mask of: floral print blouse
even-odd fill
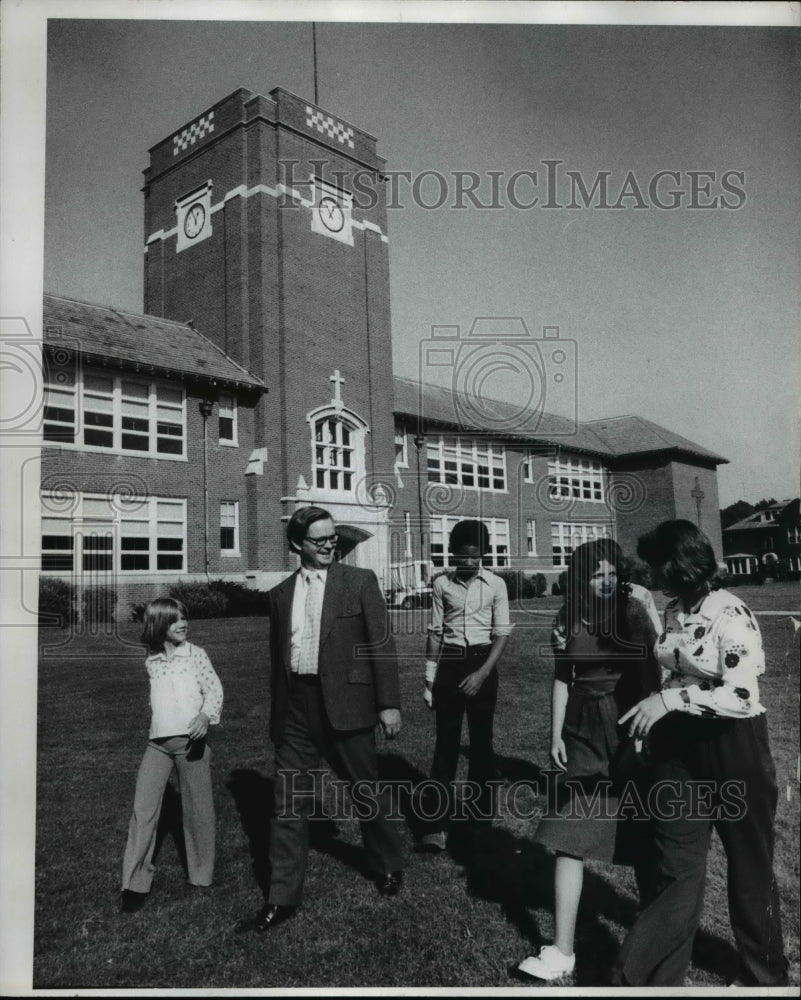
[[[740,718],[755,716],[766,711],[759,701],[758,678],[766,669],[760,630],[753,614],[740,598],[725,590],[717,590],[708,594],[697,608],[688,613],[683,612],[677,599],[669,603],[664,614],[664,629],[657,640],[656,654],[662,669],[662,696],[669,710],[684,711],[692,715]]]
[[[201,711],[207,715],[211,724],[219,724],[223,701],[222,685],[206,653],[202,648],[187,642],[175,648],[173,656],[169,658],[162,652],[149,656],[146,660],[146,667],[150,681],[150,696],[152,715],[149,738],[153,739],[186,734],[192,720]]]

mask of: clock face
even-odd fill
[[[319,216],[324,226],[331,232],[339,232],[343,229],[345,222],[345,216],[338,202],[332,198],[328,197],[324,197],[320,201],[318,206]]]
[[[202,231],[205,221],[206,214],[204,206],[199,203],[195,203],[187,212],[184,219],[184,231],[187,237],[191,239],[196,237]]]

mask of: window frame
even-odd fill
[[[343,409],[327,408],[313,412],[308,416],[311,438],[311,478],[314,495],[334,498],[354,495],[358,483],[363,479],[365,472],[365,440],[366,428],[355,416]],[[332,424],[336,429],[333,440],[317,439],[317,426],[330,430]],[[332,449],[342,459],[341,464],[334,464],[328,461],[319,462],[319,452],[323,451],[328,458]],[[344,461],[345,454],[351,455],[351,464],[347,465]],[[337,485],[332,485],[334,474],[337,478]],[[346,477],[350,477],[349,485],[344,485]],[[348,436],[347,443],[344,437],[345,430]]]
[[[236,397],[231,394],[221,394],[217,400],[218,412],[217,417],[218,421],[217,425],[218,431],[218,444],[223,447],[239,447],[238,434],[238,405]],[[223,438],[220,423],[224,419],[231,419],[231,436]],[[223,408],[231,411],[230,417],[223,415]],[[230,401],[230,407],[223,401]]]
[[[220,500],[220,553],[221,557],[238,557],[241,555],[240,546],[240,530],[239,501],[230,501]],[[233,547],[227,548],[223,547],[223,542],[222,531],[229,529],[233,529],[233,539],[234,543]],[[232,508],[233,518],[233,524],[223,524],[224,513],[223,507]]]
[[[152,496],[111,498],[107,495],[89,491],[76,493],[72,510],[60,512],[63,503],[58,494],[43,491],[41,495],[41,571],[48,574],[61,575],[89,575],[132,578],[138,576],[187,573],[188,548],[187,500],[182,498]],[[57,559],[62,550],[71,552],[71,565],[45,565],[49,555]],[[95,557],[95,565],[91,564],[91,552],[111,552],[106,565],[98,565],[100,558]],[[131,568],[124,563],[143,558],[141,552],[147,552],[148,566]],[[46,539],[70,538],[69,546],[47,546]],[[125,546],[125,540],[147,539],[147,546]],[[180,552],[180,565],[158,565],[162,561],[176,559],[176,552]],[[87,539],[103,541],[110,539],[112,544],[86,544]],[[45,520],[52,529],[63,524],[62,530],[44,531]],[[179,539],[179,547],[164,544]],[[168,529],[166,525],[180,525],[179,534],[174,528]],[[164,516],[166,508],[170,508],[171,517]],[[138,529],[130,530],[133,525],[140,525]],[[54,505],[49,510],[48,501]]]
[[[457,434],[442,434],[426,439],[426,483],[453,485],[465,490],[496,494],[508,494],[508,482],[505,446],[483,439],[463,437]],[[480,483],[482,479],[486,480],[486,485]]]
[[[567,568],[569,558],[577,546],[594,539],[614,537],[614,526],[612,522],[575,521],[565,522],[557,522],[551,521],[551,538],[552,564],[554,568],[563,569]]]
[[[510,526],[508,518],[492,517],[485,517],[480,519],[488,528],[490,540],[490,550],[485,561],[485,566],[494,572],[510,568],[511,564]],[[436,569],[452,569],[448,547],[448,539],[452,528],[464,517],[442,514],[429,518],[429,560]],[[502,542],[505,542],[505,552],[499,552]],[[442,538],[441,544],[437,539]]]
[[[585,503],[605,503],[608,479],[608,469],[598,460],[573,456],[558,456],[548,460],[548,499],[559,501],[570,500]]]
[[[179,383],[125,372],[108,372],[96,367],[85,369],[73,363],[65,366],[45,368],[44,393],[44,428],[43,447],[57,447],[103,454],[116,454],[176,461],[187,461],[188,430],[187,423],[187,389]],[[72,423],[58,417],[53,411],[66,411],[67,407],[51,406],[49,401],[66,402],[69,397],[72,401]],[[123,446],[126,438],[146,439],[147,448]],[[180,451],[169,451],[159,447],[160,443],[180,440]],[[62,377],[67,373],[71,373],[71,382],[59,381],[59,372]],[[180,427],[180,435],[169,433],[166,427]],[[134,423],[148,422],[146,432]],[[133,387],[144,389],[145,394],[129,391]],[[63,438],[58,435],[59,426],[65,429]],[[52,435],[47,437],[48,423],[53,429]],[[147,417],[138,415],[144,405]],[[110,443],[99,443],[102,438],[108,438]],[[87,441],[88,435],[96,439]]]

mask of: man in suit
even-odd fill
[[[337,536],[332,516],[319,506],[297,509],[287,525],[289,548],[300,557],[300,569],[269,592],[272,713],[270,731],[276,756],[275,810],[270,829],[271,882],[267,901],[255,920],[257,930],[265,931],[293,915],[301,900],[309,843],[309,814],[314,803],[313,769],[319,768],[322,757],[349,783],[360,782],[360,803],[368,794],[374,812],[360,824],[368,863],[379,892],[390,897],[400,890],[404,860],[399,822],[387,819],[389,797],[374,785],[378,777],[375,737],[377,721],[387,739],[395,739],[401,728],[398,670],[394,642],[389,631],[385,605],[374,572],[341,564],[334,558]]]

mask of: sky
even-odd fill
[[[792,28],[591,25],[319,23],[317,31],[319,105],[376,136],[389,170],[424,176],[414,190],[400,173],[388,221],[395,374],[441,382],[452,374],[420,369],[420,346],[434,325],[458,326],[464,337],[476,316],[521,317],[536,339],[544,326],[557,326],[577,358],[577,381],[567,392],[539,400],[544,408],[561,412],[575,404],[580,420],[634,413],[661,424],[731,460],[719,471],[720,503],[798,495],[798,463],[800,146],[798,127],[798,42]],[[311,23],[51,19],[48,44],[44,290],[141,312],[143,224],[142,171],[148,164],[148,149],[241,85],[264,95],[277,85],[310,100],[314,97]],[[608,172],[608,209],[572,197],[568,171],[580,176],[588,192],[599,173]],[[479,208],[457,198],[455,171],[476,173],[478,202],[492,205],[491,172],[500,177],[495,207]],[[555,161],[556,183],[547,209],[546,161]],[[496,381],[486,389],[496,396],[517,391]],[[676,172],[648,189],[659,171]]]

